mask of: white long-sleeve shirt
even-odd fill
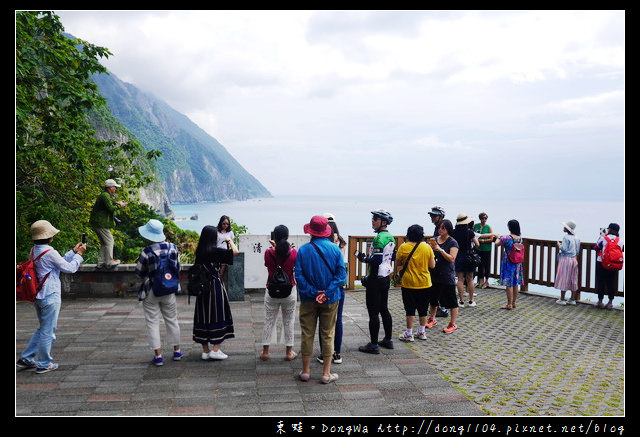
[[[75,273],[83,261],[83,257],[72,250],[66,253],[63,258],[55,249],[49,245],[46,244],[42,245],[34,245],[33,250],[33,257],[34,259],[47,249],[52,249],[37,261],[35,266],[37,274],[37,279],[40,283],[47,273],[50,273],[43,286],[36,296],[36,299],[42,299],[51,294],[56,293],[61,293],[60,272],[67,273]]]

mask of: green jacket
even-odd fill
[[[114,228],[115,224],[114,213],[117,206],[113,201],[112,197],[108,192],[104,191],[98,197],[95,202],[90,216],[89,223],[92,228]]]

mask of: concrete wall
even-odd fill
[[[112,270],[96,269],[96,264],[83,264],[75,274],[60,274],[62,286],[62,297],[67,299],[95,297],[137,297],[141,281],[135,273],[135,265],[131,264],[120,265]],[[227,277],[227,291],[231,301],[244,301],[244,254],[240,253],[234,257],[234,264],[229,267]],[[191,265],[181,265],[181,286],[183,294],[187,293],[186,289],[187,271]]]
[[[131,264],[121,265],[110,271],[96,269],[96,264],[82,264],[78,272],[70,275],[61,274],[63,298],[94,297],[136,297],[141,281],[135,274],[135,265]],[[264,252],[269,246],[270,235],[245,234],[239,236],[239,247],[240,253],[234,257],[234,264],[229,267],[227,277],[227,290],[231,301],[243,301],[245,290],[264,290],[267,279],[267,270],[264,264]],[[298,248],[310,241],[310,235],[291,235],[289,241],[292,246]],[[183,291],[186,295],[187,270],[192,265],[181,265],[181,282]]]

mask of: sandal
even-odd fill
[[[260,359],[263,361],[267,361],[269,358],[269,354],[262,353],[260,356]]]
[[[285,360],[290,361],[292,361],[296,359],[298,355],[295,351],[291,351],[285,358]]]
[[[308,381],[310,377],[309,373],[303,373],[303,371],[301,371],[298,376],[298,377],[301,381],[306,382]]]
[[[323,375],[321,378],[321,383],[326,384],[328,384],[338,379],[338,374],[334,373],[332,373],[328,376]]]
[[[499,308],[502,309],[511,310],[512,308],[513,307],[509,305],[505,305]]]

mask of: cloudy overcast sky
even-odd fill
[[[369,193],[417,195],[439,191],[455,196],[489,192],[509,196],[563,199],[623,199],[624,182],[625,50],[625,11],[214,11],[59,11],[65,31],[114,53],[103,64],[119,78],[155,95],[188,117],[224,145],[236,159],[274,194],[347,194]]]

